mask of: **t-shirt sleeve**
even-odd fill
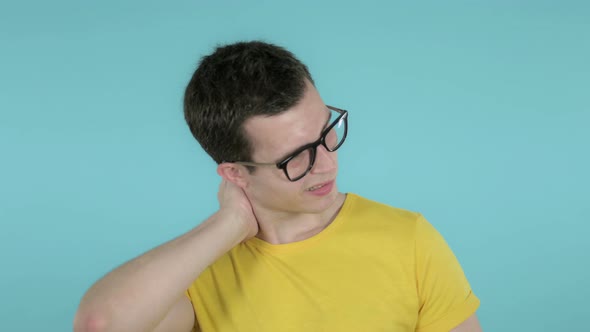
[[[195,316],[195,322],[191,331],[192,332],[199,332],[201,331],[197,320],[196,319],[196,313]],[[192,288],[190,288],[186,290],[185,291],[185,295],[191,302],[192,304],[192,298],[190,294],[190,290]],[[190,286],[193,287],[193,285]]]
[[[461,267],[457,259],[442,236],[421,214],[417,219],[415,252],[416,258],[416,277],[417,287],[420,303],[416,332],[447,332],[456,327],[476,312],[481,301],[474,295]]]

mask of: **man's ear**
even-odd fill
[[[245,188],[248,182],[247,180],[248,172],[244,166],[231,163],[220,163],[217,168],[217,173],[225,180],[235,184],[241,188]]]

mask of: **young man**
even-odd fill
[[[208,154],[218,163],[217,172],[222,179],[218,194],[220,209],[193,230],[140,256],[109,273],[90,288],[82,300],[74,324],[76,331],[298,331],[415,331],[428,332],[449,331],[464,332],[481,331],[475,314],[479,301],[472,292],[459,264],[444,240],[420,214],[380,204],[350,193],[345,195],[337,190],[337,150],[345,141],[348,130],[348,112],[323,102],[305,65],[283,48],[263,42],[241,42],[217,48],[214,53],[203,58],[186,89],[185,100],[185,117],[193,134]]]

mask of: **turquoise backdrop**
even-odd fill
[[[424,214],[439,229],[454,250],[482,304],[478,313],[485,331],[587,331],[590,314],[590,180],[590,2],[580,1],[175,1],[54,1],[2,1],[0,12],[0,331],[68,331],[81,295],[96,280],[117,265],[197,225],[217,208],[216,192],[219,181],[213,164],[190,134],[182,116],[182,92],[200,57],[212,51],[216,45],[239,40],[261,39],[286,46],[309,66],[325,102],[350,111],[350,135],[340,154],[340,189]]]

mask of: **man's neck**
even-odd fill
[[[339,193],[337,198],[331,206],[323,212],[315,214],[300,214],[286,213],[278,214],[269,212],[265,213],[257,214],[260,230],[257,237],[266,242],[273,244],[283,244],[301,241],[310,238],[319,233],[331,224],[337,215],[344,202],[346,195]]]

